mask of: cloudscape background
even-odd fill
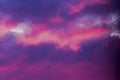
[[[0,80],[119,80],[119,58],[120,40],[119,15],[118,0],[0,0]]]

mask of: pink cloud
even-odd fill
[[[68,14],[69,12],[69,16],[70,15],[74,14],[79,13],[84,9],[87,7],[97,5],[104,4],[102,5],[107,4],[110,2],[107,0],[78,0],[78,3],[74,4],[68,3],[66,4],[69,10]]]
[[[62,29],[63,28],[61,28],[57,30],[54,30],[48,27],[51,27],[46,23],[37,24],[33,24],[33,23],[29,25],[26,24],[28,23],[21,23],[9,25],[4,24],[1,28],[0,31],[0,35],[1,37],[10,32],[12,32],[14,36],[15,34],[16,36],[16,43],[21,44],[23,44],[25,46],[33,45],[37,45],[43,43],[50,43],[57,44],[55,45],[59,48],[69,48],[75,51],[79,49],[80,48],[80,44],[85,41],[87,40],[91,40],[103,37],[105,35],[109,32],[109,30],[107,27],[106,29],[98,26],[98,27],[93,28],[87,27],[87,26],[86,24],[86,29],[82,28],[84,29],[78,27],[74,21],[73,25],[66,25],[69,27],[64,28],[64,32]],[[70,24],[69,21],[68,24]]]
[[[32,22],[27,22],[9,23],[5,23],[8,21],[2,21],[0,27],[0,38],[2,39],[6,34],[11,33],[16,37],[15,42],[15,43],[24,45],[25,46],[34,45],[38,45],[44,43],[50,43],[55,44],[57,48],[59,48],[68,49],[68,48],[73,50],[74,51],[78,51],[76,50],[80,49],[82,43],[89,40],[100,39],[104,38],[104,37],[108,36],[111,31],[111,25],[113,22],[111,21],[110,20],[108,24],[107,16],[103,21],[102,16],[98,16],[88,15],[81,16],[76,19],[71,21],[67,21],[64,23],[61,22],[64,21],[62,17],[61,18],[58,14],[53,17],[49,18],[47,22],[36,23]],[[52,23],[53,25],[56,24],[56,26],[54,27],[50,24]],[[106,24],[106,26],[102,25],[105,24]],[[58,25],[61,24],[63,25]]]
[[[22,36],[17,39],[17,43],[21,43],[26,46],[29,45],[36,45],[42,43],[52,43],[58,45],[59,48],[63,48],[67,47],[71,49],[76,51],[77,50],[78,50],[80,46],[79,46],[81,42],[84,42],[86,40],[90,40],[99,38],[105,35],[109,30],[110,29],[96,28],[94,29],[87,29],[87,30],[83,32],[79,32],[79,29],[77,32],[71,31],[72,32],[68,34],[67,32],[62,32],[56,33],[58,32],[54,32],[51,30],[46,30],[42,32],[37,33],[35,36],[27,36],[29,37],[25,36],[26,37]]]

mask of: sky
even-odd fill
[[[120,40],[120,29],[118,25],[120,19],[118,9],[118,0],[0,0],[0,80],[118,80],[118,72],[119,67],[118,60],[119,56]]]

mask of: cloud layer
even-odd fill
[[[117,61],[115,61],[117,55],[120,47],[120,42],[116,35],[119,36],[119,32],[116,28],[117,22],[119,16],[115,12],[116,10],[113,3],[116,3],[111,0],[0,0],[0,80],[116,80],[115,71]]]

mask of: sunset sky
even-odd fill
[[[0,0],[0,80],[117,80],[117,74],[116,69],[118,63],[117,60],[118,51],[120,48],[120,31],[118,25],[119,20],[118,7],[118,0]]]

